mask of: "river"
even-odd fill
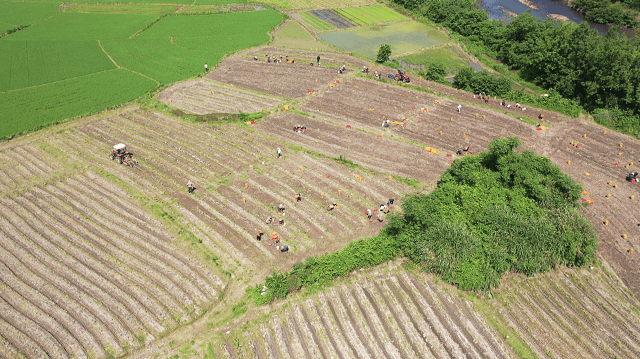
[[[536,0],[530,1],[537,9],[533,9],[517,0],[480,0],[478,3],[489,15],[491,19],[496,19],[504,21],[509,21],[513,16],[508,13],[519,14],[531,9],[531,14],[539,18],[546,19],[548,15],[555,14],[563,16],[574,22],[579,23],[584,21],[584,17],[579,13],[573,10],[565,3],[561,1],[543,0]],[[601,33],[607,33],[609,26],[599,24],[589,23],[592,28],[597,30]]]

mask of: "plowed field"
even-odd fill
[[[204,79],[174,85],[156,96],[167,104],[197,114],[263,110],[270,114],[255,125],[186,122],[174,116],[132,106],[64,124],[0,144],[0,265],[0,357],[88,358],[133,353],[140,358],[186,350],[192,338],[200,333],[198,356],[274,358],[507,357],[520,355],[513,337],[526,344],[525,352],[564,357],[638,357],[639,304],[631,292],[640,293],[637,275],[640,217],[634,209],[640,192],[623,178],[637,166],[640,144],[590,123],[550,116],[556,121],[542,132],[510,115],[491,109],[464,104],[460,114],[454,99],[352,76],[365,62],[339,54],[321,54],[322,67],[310,66],[318,53],[260,47],[228,58]],[[245,316],[222,321],[216,316],[241,299],[246,287],[255,285],[274,270],[287,270],[307,257],[341,249],[352,240],[377,234],[384,223],[368,222],[362,213],[394,197],[399,208],[403,194],[429,189],[455,158],[455,151],[470,144],[472,152],[484,150],[491,139],[512,134],[523,140],[523,147],[549,157],[586,187],[585,199],[595,202],[586,211],[597,228],[604,267],[617,272],[563,270],[530,279],[511,276],[491,300],[473,299],[423,277],[392,268],[368,275],[301,299],[296,297],[270,309],[263,320],[250,306],[246,326],[239,326]],[[108,159],[112,145],[124,141],[140,166],[128,167]],[[264,53],[295,57],[299,63],[265,63]],[[272,234],[290,247],[288,254],[277,251]],[[306,124],[306,133],[293,132],[293,125]],[[451,90],[449,94],[469,100],[473,96]],[[195,193],[187,194],[187,181],[195,183]],[[349,70],[340,76],[336,68],[345,63]],[[391,128],[381,128],[383,118],[392,121]],[[266,233],[261,241],[255,240],[258,229]],[[268,216],[285,223],[264,223]],[[276,159],[276,147],[283,148],[283,156]],[[331,212],[325,208],[334,202],[339,206]],[[279,111],[287,103],[296,110]],[[438,85],[414,81],[428,87]]]

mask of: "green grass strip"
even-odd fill
[[[391,9],[384,6],[377,4],[379,5],[374,5],[370,6],[360,7],[361,10],[371,14],[385,21],[389,22],[394,21],[407,20],[407,18]]]
[[[342,9],[334,9],[334,11],[343,16],[349,20],[359,25],[366,25],[363,21],[350,14],[346,12]]]
[[[318,30],[325,30],[325,28],[321,23],[317,21],[316,17],[310,14],[305,12],[306,13],[301,13],[307,23],[309,23],[315,28]]]
[[[360,19],[366,23],[368,25],[375,24],[383,22],[382,21],[374,17],[373,16],[362,11],[357,8],[349,8],[347,9],[343,9],[347,12]]]
[[[318,28],[318,27],[323,30],[330,30],[334,29],[334,27],[316,16],[308,12],[304,12],[306,13],[302,13],[303,16],[317,25],[316,28]]]

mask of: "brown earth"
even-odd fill
[[[323,67],[309,66],[317,54],[298,50],[287,53],[292,58],[305,58],[307,63],[271,64],[253,60],[253,54],[284,53],[282,49],[258,48],[230,57],[203,79],[175,85],[158,94],[159,99],[188,111],[228,113],[262,106],[271,114],[254,125],[190,123],[171,115],[133,106],[70,122],[0,144],[3,157],[19,160],[0,162],[0,259],[1,265],[0,356],[102,357],[136,350],[136,357],[148,357],[169,346],[172,337],[208,330],[200,316],[225,309],[273,270],[287,270],[307,257],[339,250],[352,240],[377,234],[383,224],[368,221],[362,213],[394,197],[399,208],[403,194],[429,190],[464,145],[481,152],[494,137],[514,135],[523,142],[523,148],[547,156],[584,186],[594,204],[584,210],[597,228],[601,257],[622,279],[624,285],[597,278],[606,288],[596,293],[582,292],[586,281],[572,289],[581,298],[576,313],[605,306],[623,321],[606,340],[608,352],[625,356],[636,354],[636,318],[619,307],[636,301],[629,295],[614,297],[627,286],[637,294],[640,290],[637,273],[640,220],[633,210],[639,191],[624,179],[640,150],[637,142],[593,124],[534,109],[507,111],[493,99],[486,106],[468,93],[418,79],[405,86],[353,77],[364,61],[338,54],[321,54]],[[330,290],[307,305],[293,305],[238,339],[245,344],[241,351],[229,340],[215,350],[218,355],[269,357],[327,356],[416,357],[427,348],[435,358],[461,355],[503,357],[503,341],[465,310],[464,303],[408,278],[393,277]],[[565,312],[530,293],[510,294],[510,301],[521,303],[521,309],[495,304],[495,309],[525,336],[530,321],[539,327]],[[603,353],[597,335],[580,341],[567,321],[557,332],[565,341],[551,344],[554,335],[540,328],[529,337],[534,352],[596,357]],[[124,141],[141,165],[133,168],[118,164],[107,157],[111,146]],[[551,125],[543,132],[515,118],[524,113],[543,113]],[[279,253],[270,239],[273,232],[292,248],[289,253]],[[606,316],[599,308],[596,316],[578,320],[594,324]],[[267,216],[284,219],[286,225],[264,224]],[[195,182],[196,192],[188,195],[185,187],[188,180]],[[306,134],[291,131],[297,124],[307,124]],[[385,130],[380,126],[384,118],[398,122]],[[336,73],[342,62],[350,69],[344,76]],[[259,228],[266,233],[261,242],[254,239]],[[330,213],[325,208],[334,201],[340,206]],[[277,204],[284,204],[286,215],[277,214]],[[275,148],[282,147],[284,156],[276,160]],[[279,111],[286,101],[296,110]],[[417,84],[438,94],[412,89]],[[566,302],[560,284],[554,288]],[[621,347],[609,348],[616,339]],[[293,197],[302,192],[301,203]]]

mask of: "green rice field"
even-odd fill
[[[341,7],[350,7],[377,4],[376,0],[257,0],[257,2],[273,6],[279,9],[288,10],[329,9]]]
[[[43,3],[21,2],[0,2],[0,34],[2,34],[9,30],[22,26],[29,25],[42,20],[59,12],[59,2]]]
[[[315,16],[307,12],[304,12],[299,14],[303,17],[303,21],[319,31],[323,31],[332,30],[334,29],[334,27],[326,22]]]
[[[318,41],[312,36],[297,22],[293,21],[289,21],[288,23],[281,27],[275,35],[275,39],[271,44],[271,45],[284,48],[300,49],[322,51],[335,51],[334,49],[322,42]]]
[[[154,81],[124,69],[114,69],[35,87],[0,93],[0,117],[2,121],[0,128],[0,138],[7,138],[21,133],[28,132],[75,117],[100,111],[111,107],[118,106],[154,89],[157,85]]]
[[[283,21],[282,14],[272,10],[200,15],[172,15],[177,6],[129,3],[125,4],[69,4],[65,11],[59,12],[60,3],[48,2],[10,4],[11,12],[0,12],[0,20],[15,24],[31,26],[3,37],[0,44],[0,138],[6,138],[54,123],[114,106],[130,101],[160,86],[202,74],[206,62],[212,68],[228,53],[269,41],[268,32]],[[204,0],[209,3],[227,3],[230,1]],[[34,10],[27,15],[22,13],[23,9]],[[8,4],[0,1],[0,10]],[[18,11],[21,15],[10,15]]]
[[[413,21],[405,21],[396,23],[359,27],[343,30],[319,34],[319,37],[329,44],[351,52],[357,53],[374,59],[380,46],[384,43],[390,44],[392,49],[392,56],[433,46],[447,41],[447,37],[436,29],[432,27]]]
[[[269,41],[268,31],[282,21],[282,14],[272,10],[209,15],[173,16],[167,17],[133,39],[107,41],[102,44],[106,50],[119,65],[139,72],[156,80],[163,85],[202,74],[204,63],[215,64],[227,53],[238,49],[250,47]]]

